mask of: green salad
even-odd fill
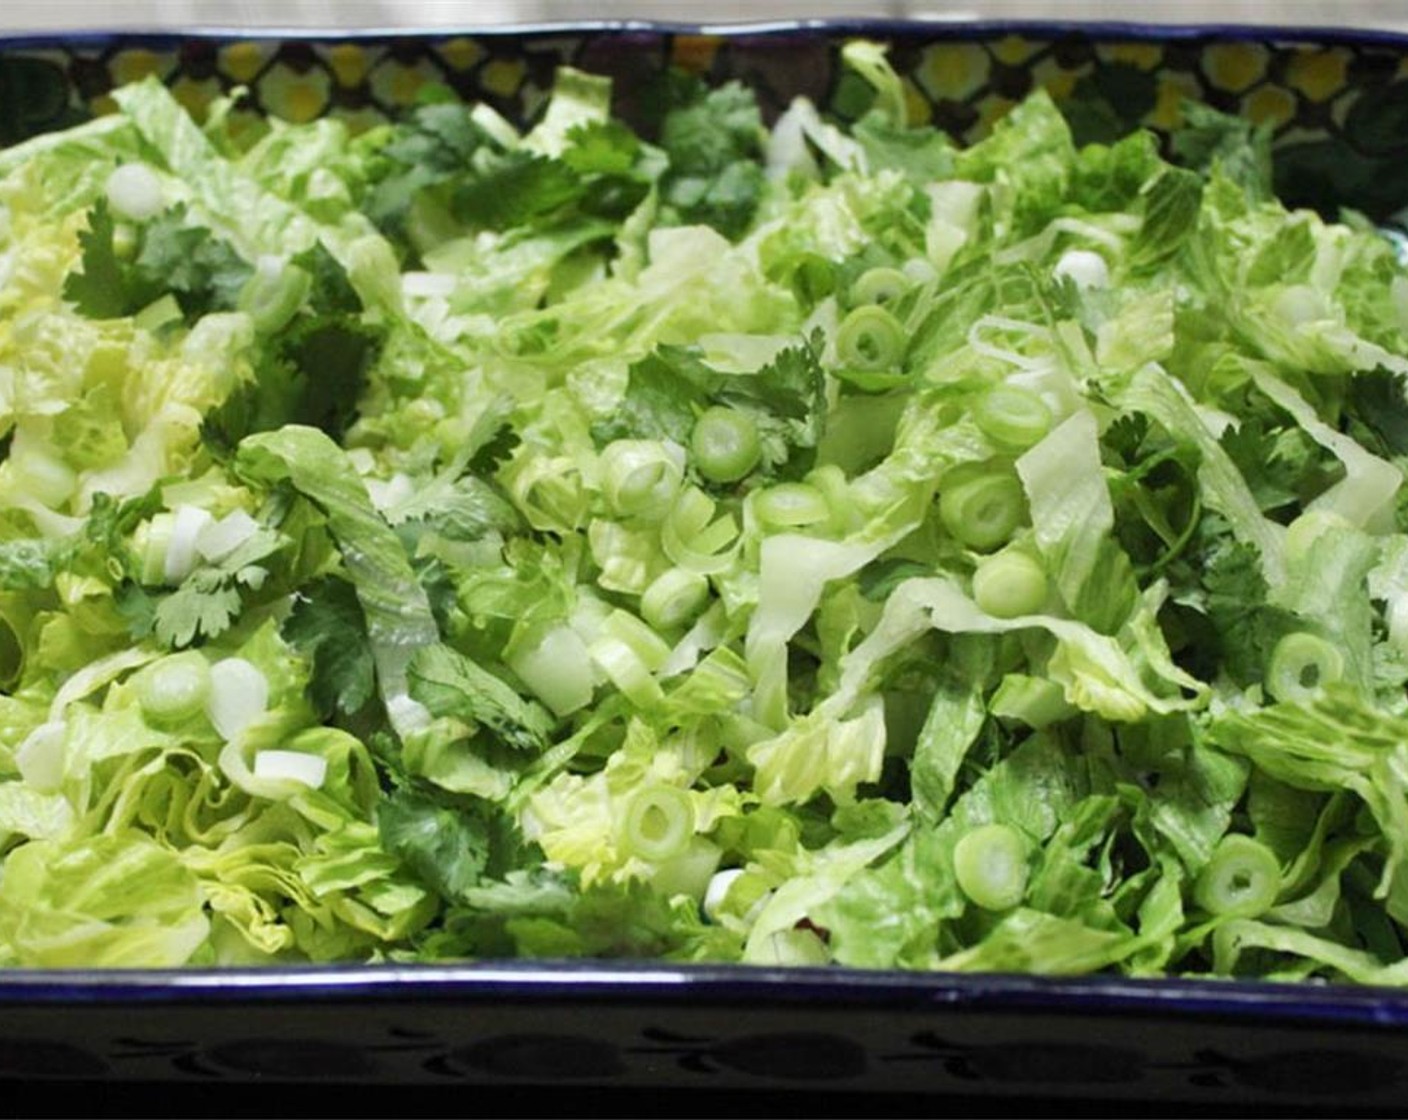
[[[523,132],[490,109],[432,93],[400,122],[353,136],[339,121],[245,129],[224,102],[198,125],[154,79],[117,90],[117,113],[0,153],[0,965],[41,967],[605,957],[914,969],[1408,981],[1408,398],[1408,274],[1389,239],[1352,212],[1335,224],[1272,197],[1268,136],[1193,104],[1165,156],[1151,133],[1079,148],[1053,101],[1037,93],[968,149],[907,120],[905,92],[879,45],[853,42],[844,58],[875,92],[870,111],[844,127],[799,99],[769,128],[748,88],[665,75],[638,132],[611,117],[609,81],[564,68],[539,123]]]

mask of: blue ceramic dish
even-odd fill
[[[0,974],[0,1077],[34,1079],[566,1083],[638,1087],[802,1087],[895,1092],[1034,1094],[1350,1108],[1393,1107],[1408,1103],[1408,993],[1336,986],[809,971],[598,963],[156,972],[12,972]],[[863,101],[837,64],[839,43],[858,34],[890,41],[915,114],[970,140],[1037,86],[1064,100],[1081,140],[1110,138],[1141,124],[1162,132],[1177,125],[1181,98],[1191,96],[1271,125],[1275,136],[1278,188],[1287,201],[1332,211],[1347,204],[1385,222],[1408,206],[1408,38],[1366,32],[1052,24],[808,23],[716,30],[635,24],[528,28],[449,34],[319,34],[252,39],[239,32],[31,37],[0,41],[0,145],[108,110],[114,86],[156,72],[195,113],[237,84],[252,90],[247,112],[305,120],[328,112],[368,126],[412,102],[421,83],[434,80],[524,120],[543,102],[554,68],[564,62],[617,77],[624,117],[642,77],[669,65],[752,84],[774,111],[800,92],[845,118]]]

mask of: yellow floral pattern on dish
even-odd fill
[[[989,55],[980,45],[972,43],[945,43],[936,44],[925,52],[915,75],[919,85],[934,99],[962,100],[980,89],[988,76],[991,60]]]
[[[1331,99],[1345,88],[1350,55],[1342,48],[1331,48],[1324,50],[1307,50],[1298,52],[1290,58],[1286,68],[1287,84],[1312,101],[1323,102]]]
[[[279,61],[271,66],[259,79],[258,87],[261,103],[280,118],[296,123],[305,123],[320,117],[327,107],[332,79],[328,72],[322,68],[311,67],[301,71]]]
[[[1338,135],[1355,127],[1353,109],[1366,90],[1408,81],[1408,48],[1372,43],[1319,44],[1291,38],[1162,40],[1122,34],[1063,32],[1052,37],[1006,32],[967,35],[937,25],[930,38],[919,26],[893,40],[910,120],[946,128],[962,141],[981,135],[1029,90],[1044,89],[1058,101],[1103,96],[1110,119],[1166,131],[1180,125],[1184,99],[1203,100],[1271,127],[1279,144],[1305,143],[1307,137]],[[632,84],[640,80],[639,58],[606,44],[612,32],[584,29],[549,35],[512,36],[460,34],[443,37],[304,40],[192,38],[187,45],[153,47],[153,40],[70,42],[57,47],[12,49],[50,64],[68,87],[68,104],[81,115],[113,112],[112,89],[154,73],[199,117],[219,97],[242,85],[255,88],[257,110],[298,122],[331,113],[361,131],[413,106],[427,82],[448,85],[467,98],[487,94],[510,115],[526,121],[542,108],[555,64],[564,63],[593,68],[621,63]],[[825,29],[802,30],[803,49],[793,54],[763,45],[760,38],[694,31],[660,32],[659,48],[643,52],[656,67],[668,64],[713,79],[755,82],[774,113],[800,90],[822,103],[833,96],[848,115],[856,111],[856,81],[840,81],[839,34],[827,41]],[[1357,79],[1359,61],[1366,61],[1379,86]],[[623,101],[632,101],[637,91],[624,85]]]

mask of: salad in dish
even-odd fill
[[[564,68],[541,120],[527,129],[433,91],[400,122],[353,136],[336,120],[241,131],[225,103],[197,124],[154,79],[117,90],[117,113],[0,153],[0,965],[102,967],[594,956],[882,968],[1408,982],[1408,505],[1408,275],[1389,239],[1359,216],[1287,211],[1272,195],[1267,136],[1195,104],[1165,152],[1150,133],[1079,147],[1056,104],[1036,93],[970,148],[909,120],[903,86],[876,43],[852,42],[844,57],[874,91],[869,112],[843,126],[800,99],[768,127],[750,90],[667,73],[635,128],[612,118],[610,81]]]

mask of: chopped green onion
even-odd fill
[[[731,515],[725,514],[714,521],[716,503],[698,488],[690,487],[679,495],[661,527],[661,547],[674,564],[705,575],[711,575],[724,570],[731,564],[740,541],[736,523]]]
[[[166,207],[162,182],[148,166],[138,163],[127,163],[119,166],[109,175],[105,184],[105,192],[108,203],[114,214],[120,218],[136,222],[144,221],[156,216]]]
[[[763,951],[769,963],[784,967],[805,967],[829,964],[831,960],[831,954],[825,942],[812,930],[805,928],[795,928],[776,931],[769,936]]]
[[[761,455],[761,443],[756,422],[750,414],[739,410],[716,406],[705,411],[695,423],[691,437],[691,450],[695,465],[704,479],[719,483],[735,482],[747,476],[757,464]]]
[[[563,717],[591,703],[595,687],[594,676],[586,642],[569,625],[560,623],[543,627],[532,635],[505,659],[508,666],[538,698],[557,716]]]
[[[912,286],[912,280],[903,272],[893,267],[877,267],[869,270],[860,276],[853,285],[850,292],[852,304],[856,306],[889,303],[901,295]]]
[[[1283,701],[1306,701],[1314,699],[1325,685],[1341,680],[1344,672],[1344,661],[1341,652],[1323,638],[1307,632],[1294,632],[1283,637],[1274,648],[1265,680],[1266,688],[1275,699]]]
[[[805,526],[827,521],[831,516],[831,508],[824,494],[814,486],[804,483],[782,483],[757,493],[754,499],[756,515],[760,521],[769,526],[782,528]]]
[[[722,851],[718,846],[705,838],[696,836],[692,838],[683,852],[660,864],[650,879],[652,886],[660,893],[668,897],[684,895],[699,901],[703,898],[720,862]]]
[[[179,303],[171,293],[166,293],[139,311],[134,316],[134,323],[138,328],[155,334],[166,326],[184,321],[184,314]]]
[[[980,609],[997,618],[1009,619],[1040,612],[1046,600],[1048,589],[1047,573],[1036,559],[1024,551],[1007,550],[988,557],[980,563],[973,576],[973,597]]]
[[[455,274],[423,271],[409,271],[401,275],[403,295],[414,298],[447,298],[453,295],[459,282]]]
[[[196,547],[199,554],[208,562],[216,562],[228,556],[252,537],[259,530],[259,523],[245,511],[236,509],[221,519],[206,526],[197,536]]]
[[[140,576],[141,582],[148,586],[158,586],[165,583],[166,558],[174,526],[174,514],[163,512],[155,515],[147,522],[140,526],[134,535],[133,546],[141,561]]]
[[[688,791],[675,786],[657,784],[642,788],[629,799],[621,826],[620,838],[623,849],[632,856],[653,863],[664,863],[684,853],[694,835],[695,813]]]
[[[1100,254],[1091,250],[1069,250],[1058,260],[1053,270],[1053,277],[1057,279],[1070,278],[1078,289],[1102,289],[1109,286],[1110,277],[1108,264]]]
[[[870,371],[894,369],[900,365],[907,346],[904,328],[890,312],[874,303],[853,309],[841,323],[836,336],[836,349],[839,362],[845,368]]]
[[[266,254],[259,257],[253,272],[241,289],[237,299],[237,309],[248,314],[258,330],[266,332],[276,331],[290,321],[302,306],[311,288],[311,278],[307,272],[276,255]]]
[[[301,751],[277,750],[260,750],[254,756],[253,773],[256,778],[293,781],[314,789],[320,788],[325,781],[328,767],[327,759],[321,756]]]
[[[712,920],[717,920],[726,899],[733,886],[745,873],[745,868],[729,868],[715,873],[708,883],[701,906],[705,916]]]
[[[699,573],[676,567],[668,570],[654,580],[642,594],[640,604],[642,617],[650,626],[663,630],[675,629],[688,623],[701,611],[709,596],[708,579]]]
[[[202,532],[212,525],[214,520],[208,511],[196,506],[182,505],[174,511],[171,533],[167,543],[163,566],[164,581],[169,585],[179,584],[195,568],[198,556],[196,543]]]
[[[1006,542],[1025,519],[1025,501],[1020,481],[1009,473],[997,471],[985,471],[964,477],[945,485],[940,496],[939,511],[941,521],[950,534],[963,545],[979,551],[991,551]]]
[[[11,449],[10,460],[19,487],[23,494],[51,508],[62,505],[73,495],[78,483],[77,474],[68,464],[45,448],[16,440]]]
[[[198,652],[188,651],[163,658],[147,668],[135,678],[133,682],[139,704],[145,717],[157,726],[170,726],[186,722],[203,711],[211,689],[211,671],[206,659]]]
[[[611,612],[601,623],[601,635],[623,643],[639,658],[649,671],[654,672],[669,658],[670,646],[645,623],[628,611],[619,609]]]
[[[603,634],[588,646],[588,652],[591,660],[629,701],[644,708],[651,708],[663,702],[664,694],[652,671],[637,652],[619,638]]]
[[[1026,842],[1016,830],[1004,824],[994,823],[977,827],[965,833],[956,844],[953,855],[955,876],[960,889],[976,905],[988,910],[1006,910],[1020,903],[1026,891],[1028,875]]]
[[[214,727],[226,741],[234,741],[267,710],[269,695],[269,681],[258,668],[243,658],[231,657],[215,663],[210,669],[210,689],[206,701],[206,711]]]
[[[1039,442],[1050,430],[1053,417],[1050,409],[1037,393],[1016,386],[998,385],[991,389],[979,400],[974,409],[974,419],[983,433],[1002,450],[1012,452],[1024,451]]]
[[[621,516],[651,519],[662,517],[667,511],[679,487],[683,474],[678,448],[673,449],[660,441],[642,440],[617,440],[603,450],[601,458],[604,491],[610,507]]]
[[[1279,860],[1266,846],[1247,835],[1229,834],[1221,840],[1197,879],[1194,888],[1194,901],[1211,914],[1226,917],[1253,918],[1264,913],[1273,906],[1281,890],[1282,876]]]

